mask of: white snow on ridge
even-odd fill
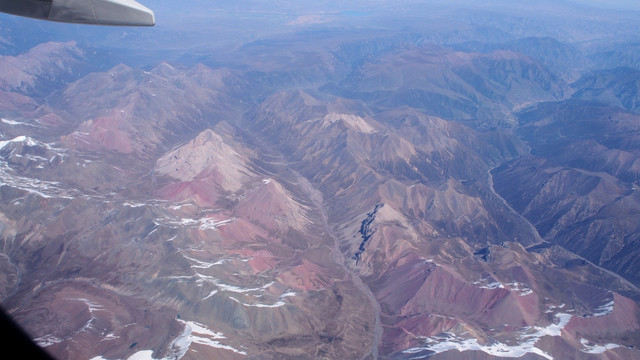
[[[217,280],[214,280],[213,283],[221,289],[221,290],[231,292],[240,293],[257,292],[261,292],[270,287],[275,283],[273,281],[264,285],[264,286],[257,288],[243,288],[233,285],[229,285],[222,283]]]
[[[9,125],[19,125],[23,123],[19,122],[3,118],[0,118],[0,121]]]
[[[549,305],[545,313],[552,313],[554,309],[561,309],[565,307],[565,304],[563,303],[557,306],[553,305]]]
[[[290,292],[286,292],[281,295],[280,296],[281,300],[283,298],[295,296],[299,293],[297,293],[292,291]]]
[[[276,303],[272,304],[264,304],[260,303],[252,304],[241,303],[239,300],[232,298],[235,301],[239,303],[244,306],[252,307],[269,308],[275,308],[280,307],[285,305],[285,302],[279,299]]]
[[[0,122],[2,122],[8,125],[17,126],[25,126],[36,127],[35,125],[23,122],[16,121],[3,118],[0,118]]]
[[[221,333],[215,332],[209,329],[204,325],[196,322],[190,321],[177,320],[180,322],[190,327],[192,333],[196,333],[202,335],[208,336],[213,339],[225,339],[225,336]]]
[[[403,353],[412,354],[428,351],[432,351],[438,353],[454,350],[462,351],[481,351],[493,356],[509,358],[518,358],[528,353],[533,353],[550,360],[553,360],[553,357],[535,346],[538,340],[545,336],[560,336],[562,331],[573,315],[560,313],[555,315],[559,320],[557,324],[551,324],[546,327],[526,327],[522,329],[519,339],[522,343],[515,345],[509,345],[504,343],[498,342],[483,345],[478,343],[478,340],[474,338],[463,338],[451,333],[446,333],[442,336],[437,336],[426,338],[425,342],[425,346],[411,348],[403,351]]]
[[[74,199],[74,197],[81,196],[80,192],[74,189],[67,190],[61,187],[62,184],[58,182],[42,180],[36,178],[24,177],[16,174],[6,161],[0,161],[0,184],[22,190],[39,196],[45,198],[53,198]],[[39,145],[55,151],[63,157],[62,153],[66,150],[60,149],[55,149],[47,144],[39,142],[27,136],[19,136],[11,140],[0,141],[0,150],[11,143],[18,142],[24,143],[28,146],[34,146]],[[28,154],[25,156],[30,160],[41,163],[36,168],[43,168],[45,163],[50,163],[56,155],[49,159],[36,155]],[[25,157],[19,154],[14,154],[11,156],[20,157]]]
[[[178,219],[172,218],[159,218],[154,221],[156,225],[161,225],[173,227],[178,227],[178,226],[195,228],[196,227],[200,230],[215,230],[219,227],[237,220],[234,218],[223,220],[217,220],[211,217],[204,217],[199,219],[183,218]]]
[[[61,339],[53,335],[49,334],[35,339],[34,340],[35,343],[44,348],[63,341],[63,339]]]
[[[533,327],[537,332],[533,334],[524,336],[527,337],[532,337],[536,338],[536,342],[539,337],[546,336],[560,336],[561,332],[571,319],[572,315],[562,313],[554,314],[559,320],[558,324],[552,324],[544,328],[538,327]]]
[[[37,144],[36,140],[33,139],[29,137],[22,135],[23,136],[18,136],[11,140],[0,141],[0,149],[4,148],[7,145],[11,143],[16,143],[23,142],[28,146],[36,146]]]
[[[199,260],[188,256],[181,252],[182,256],[186,259],[188,260],[196,263],[196,265],[191,265],[192,268],[201,269],[206,269],[211,268],[211,267],[220,263],[220,261],[216,261],[215,263],[211,263]]]
[[[179,220],[178,219],[178,223],[181,225],[188,226],[194,225],[198,223],[198,221],[193,219],[184,218]]]
[[[120,336],[116,336],[116,335],[112,333],[108,333],[101,341],[107,341],[114,340],[120,338]]]
[[[613,310],[614,306],[614,300],[611,300],[611,301],[602,305],[595,309],[595,313],[593,315],[594,317],[598,317],[603,316],[610,314]]]
[[[161,359],[157,359],[153,357],[153,350],[141,350],[131,356],[126,360],[170,360],[181,359],[187,352],[193,343],[199,344],[229,351],[242,355],[248,354],[231,346],[222,344],[219,340],[226,339],[222,333],[215,332],[209,329],[205,325],[191,321],[186,321],[178,319],[179,322],[185,325],[184,331],[171,343],[169,355]],[[107,360],[101,357],[93,357],[91,360]]]
[[[155,360],[152,356],[154,351],[150,350],[143,350],[135,353],[126,360]]]
[[[201,300],[202,301],[203,301],[209,298],[218,293],[218,290],[212,290],[208,295]]]
[[[584,338],[580,340],[581,344],[586,348],[581,352],[592,354],[601,354],[608,350],[618,348],[622,346],[620,345],[611,343],[603,345],[590,345],[589,341]]]
[[[4,148],[7,145],[11,143],[23,143],[27,146],[33,147],[35,146],[39,146],[55,152],[61,155],[67,151],[67,149],[61,148],[56,148],[49,144],[40,141],[25,135],[21,135],[9,140],[4,140],[0,141],[0,149]]]
[[[457,350],[461,352],[466,351],[481,351],[494,356],[510,358],[518,358],[528,353],[533,353],[550,360],[554,360],[551,356],[538,348],[523,344],[519,346],[510,346],[499,342],[488,345],[480,345],[476,338],[468,339],[462,339],[451,335],[448,337],[431,337],[432,345],[421,348],[414,348],[403,351],[405,353],[416,353],[428,350],[435,352],[436,354],[452,350]]]
[[[190,257],[181,252],[184,258],[197,264],[191,265],[191,268],[196,269],[207,269],[218,265],[222,265],[226,263],[232,261],[248,262],[251,259],[244,259],[224,258],[220,259],[213,262],[208,262]],[[173,238],[166,241],[172,241],[175,237]]]
[[[285,301],[284,303],[284,298],[294,296],[298,294],[294,292],[286,292],[279,296],[278,301],[273,304],[268,304],[258,303],[252,304],[244,303],[232,297],[230,297],[231,299],[240,304],[244,306],[252,307],[269,308],[275,308],[280,307],[286,305]]]
[[[506,288],[512,292],[516,293],[520,296],[525,296],[533,293],[533,290],[527,287],[523,284],[516,282],[506,283]]]
[[[127,201],[123,203],[123,205],[128,207],[135,208],[142,207],[148,205],[145,203],[141,203],[135,202]]]
[[[23,177],[18,175],[14,175],[9,173],[12,169],[8,167],[6,163],[0,161],[0,185],[3,185],[19,189],[27,192],[32,193],[44,198],[53,198],[74,199],[74,196],[69,194],[78,194],[77,190],[72,190],[68,191],[60,187],[61,183],[57,182],[41,180],[35,178]]]
[[[494,282],[489,284],[481,286],[480,287],[480,288],[489,289],[504,288],[504,285],[499,282]]]
[[[215,219],[211,218],[201,218],[203,219],[199,219],[201,224],[199,227],[200,230],[215,229],[218,227],[234,221],[236,220],[235,218],[227,219],[228,220],[216,221]]]
[[[221,333],[212,331],[202,324],[190,321],[177,320],[185,325],[185,331],[181,334],[179,338],[174,341],[174,345],[183,350],[182,354],[184,355],[193,342],[194,343],[231,351],[243,355],[247,355],[247,353],[228,345],[221,344],[218,340],[225,339],[225,336]]]
[[[93,314],[94,311],[105,311],[104,307],[101,305],[91,301],[91,300],[84,298],[70,298],[72,299],[67,299],[69,300],[82,302],[86,304],[88,308],[90,313]]]
[[[213,284],[218,287],[218,290],[236,293],[263,293],[267,289],[272,286],[276,282],[272,281],[260,287],[252,288],[244,288],[239,286],[226,284],[222,282],[218,279],[212,276],[199,273],[195,270],[193,275],[175,275],[162,277],[166,279],[179,280],[191,280],[196,279],[196,283],[201,286],[205,283]]]
[[[229,261],[233,261],[235,259],[229,258],[225,258],[219,259],[214,262],[209,262],[201,260],[196,259],[185,254],[181,251],[182,256],[186,259],[195,263],[194,265],[191,265],[191,268],[196,269],[206,269],[210,268],[214,266],[221,265]],[[244,259],[238,259],[236,260],[244,261]]]
[[[493,289],[500,288],[504,288],[504,286],[502,283],[495,281],[494,282],[480,286],[480,288],[487,289]],[[477,282],[473,284],[477,284],[481,282]]]
[[[529,289],[525,289],[518,293],[519,296],[525,296],[529,295],[533,293],[533,290]]]

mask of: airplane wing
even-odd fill
[[[0,0],[0,11],[11,14],[40,19],[62,22],[104,25],[137,26],[154,26],[154,12],[133,0]]]

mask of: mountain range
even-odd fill
[[[104,29],[55,24],[29,26],[31,20],[8,19],[9,29],[0,39],[0,187],[0,299],[2,307],[53,357],[64,359],[640,359],[640,237],[640,119],[636,12],[605,11],[569,3],[541,1],[535,14],[528,5],[459,5],[411,2],[395,7],[382,2],[338,8],[253,4],[250,11],[226,2],[198,13],[199,1],[176,12],[192,23],[161,19],[172,7],[168,2],[158,2],[158,30]]]

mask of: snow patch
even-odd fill
[[[15,126],[22,125],[20,126],[25,126],[36,127],[33,125],[28,123],[11,120],[3,118],[0,118],[0,122],[2,122],[9,125]]]
[[[538,338],[544,336],[560,336],[561,332],[571,319],[572,315],[563,313],[559,313],[555,315],[559,320],[558,324],[552,324],[544,328],[535,327],[533,328],[538,331],[534,334],[528,335],[532,337]]]
[[[18,136],[11,140],[0,141],[0,149],[4,148],[7,145],[11,143],[18,143],[22,142],[26,144],[24,145],[31,146],[36,146],[38,143],[33,139],[29,137],[23,135],[19,136]]]
[[[229,285],[221,283],[217,279],[212,282],[221,289],[221,290],[230,292],[241,293],[258,292],[262,292],[273,285],[274,283],[273,281],[261,287],[257,288],[244,288],[233,285]]]
[[[184,227],[197,228],[200,230],[215,230],[219,227],[235,221],[237,219],[233,218],[222,220],[217,220],[212,217],[204,217],[199,219],[183,218],[178,219],[172,218],[159,218],[154,220],[155,225],[160,225],[172,227],[178,227],[176,226]]]
[[[533,290],[518,282],[514,282],[503,284],[500,282],[495,280],[489,283],[486,282],[494,279],[488,278],[484,279],[474,282],[473,285],[484,284],[479,286],[479,288],[492,290],[500,288],[501,289],[506,289],[510,291],[515,293],[520,296],[526,296],[532,294]]]
[[[203,301],[211,297],[217,293],[218,293],[218,290],[214,290],[212,291],[205,297],[200,301]]]
[[[108,341],[113,340],[121,338],[120,337],[112,333],[108,333],[101,341]]]
[[[548,306],[546,311],[544,312],[547,313],[552,313],[554,309],[561,309],[565,307],[565,304],[563,303],[557,306],[553,305]]]
[[[252,304],[244,303],[232,297],[230,297],[231,299],[240,304],[244,306],[252,307],[267,308],[275,308],[280,307],[286,305],[284,301],[285,298],[297,295],[297,293],[293,292],[286,292],[281,295],[278,299],[278,301],[273,304],[269,304],[257,303]]]
[[[374,127],[368,123],[365,119],[361,117],[356,115],[350,114],[328,113],[322,119],[323,127],[327,127],[332,125],[337,122],[341,121],[349,128],[353,130],[368,134],[375,133],[376,131]]]
[[[173,343],[172,347],[175,347],[177,351],[181,351],[181,356],[177,357],[178,358],[182,357],[188,350],[192,343],[194,343],[221,349],[228,350],[241,355],[247,355],[247,353],[231,346],[222,344],[219,340],[225,339],[225,336],[221,333],[212,331],[202,324],[190,321],[177,320],[185,325],[185,329],[181,335]]]
[[[186,259],[188,260],[196,263],[196,265],[191,265],[192,268],[201,269],[207,269],[217,264],[219,261],[212,263],[199,260],[188,256],[181,252],[182,256]]]
[[[63,341],[63,339],[61,339],[53,335],[49,334],[50,335],[45,335],[45,336],[34,339],[37,345],[44,348]]]
[[[602,305],[595,309],[595,313],[593,315],[594,317],[598,317],[603,316],[610,314],[613,310],[614,306],[614,300],[611,300],[611,301]]]
[[[516,282],[510,282],[512,283],[507,283],[506,286],[511,292],[515,292],[516,293],[520,296],[525,296],[533,293],[533,290],[527,287],[523,284]]]
[[[190,280],[194,278],[194,276],[191,276],[184,275],[180,276],[170,276],[162,277],[166,279],[177,280]]]
[[[95,311],[106,311],[104,307],[101,305],[91,301],[91,300],[84,298],[71,298],[67,300],[75,301],[79,301],[84,303],[88,306],[89,312],[93,315],[94,310]]]
[[[404,353],[416,353],[428,350],[435,352],[436,354],[452,350],[456,350],[461,352],[468,351],[481,351],[494,356],[510,358],[518,358],[528,353],[533,353],[550,360],[554,360],[551,356],[538,348],[525,346],[525,344],[518,346],[510,346],[506,344],[497,342],[489,345],[483,345],[479,344],[477,339],[461,339],[452,334],[448,334],[448,336],[442,337],[436,337],[430,338],[431,345],[423,348],[414,348],[404,351]]]
[[[178,319],[179,322],[185,325],[183,332],[171,343],[169,354],[165,358],[159,359],[153,358],[153,350],[146,350],[138,351],[126,360],[170,360],[181,359],[189,349],[192,343],[199,344],[230,351],[242,355],[247,355],[247,353],[228,345],[222,344],[219,340],[226,339],[222,333],[212,331],[202,324],[191,321],[186,321]],[[100,357],[96,357],[90,360],[104,360]]]
[[[545,327],[526,327],[522,329],[518,340],[523,341],[519,344],[511,345],[499,342],[495,342],[490,344],[479,344],[477,339],[473,338],[463,338],[451,333],[445,333],[441,336],[429,337],[425,339],[425,346],[411,348],[403,351],[403,353],[412,354],[428,351],[436,352],[436,354],[452,350],[465,351],[481,351],[490,355],[495,356],[509,358],[519,358],[529,353],[536,354],[550,360],[554,360],[551,356],[536,346],[535,345],[539,339],[545,336],[560,336],[561,332],[570,320],[573,315],[560,313],[555,315],[558,319],[558,323],[553,323]]]
[[[60,182],[47,181],[34,178],[24,177],[18,175],[12,174],[13,170],[8,166],[6,162],[0,162],[0,186],[7,186],[25,191],[39,196],[43,198],[51,198],[74,199],[74,195],[79,195],[78,190],[67,190],[60,187]]]
[[[127,201],[126,203],[125,201],[123,205],[129,207],[134,208],[143,207],[147,205],[148,204],[142,203],[131,202]]]
[[[177,280],[191,280],[195,278],[198,285],[201,286],[205,283],[213,284],[213,285],[217,286],[219,291],[223,291],[242,294],[249,293],[256,293],[261,294],[275,283],[274,281],[268,283],[260,287],[252,288],[244,288],[239,286],[226,284],[222,282],[218,279],[212,276],[199,273],[196,270],[194,275],[175,275],[162,277],[166,279]]]
[[[214,229],[214,230],[218,227],[232,222],[236,220],[235,218],[227,219],[228,220],[216,221],[215,219],[211,218],[204,218],[200,219],[200,224],[199,229],[201,230]]]
[[[150,350],[143,350],[135,353],[126,360],[155,360],[152,356],[154,351]]]
[[[621,345],[611,343],[603,345],[596,345],[598,344],[591,345],[589,341],[584,338],[580,340],[581,344],[583,345],[585,349],[581,350],[582,352],[592,354],[601,354],[608,350],[609,350],[621,347]]]
[[[485,285],[480,286],[480,288],[487,289],[491,289],[504,288],[504,285],[501,283],[496,281]]]

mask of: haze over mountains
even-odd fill
[[[518,3],[356,2],[349,4],[192,2],[180,5],[158,0],[154,7],[158,24],[154,29],[84,27],[0,17],[0,305],[57,359],[501,359],[640,359],[640,192],[640,13],[587,7],[569,2]]]

